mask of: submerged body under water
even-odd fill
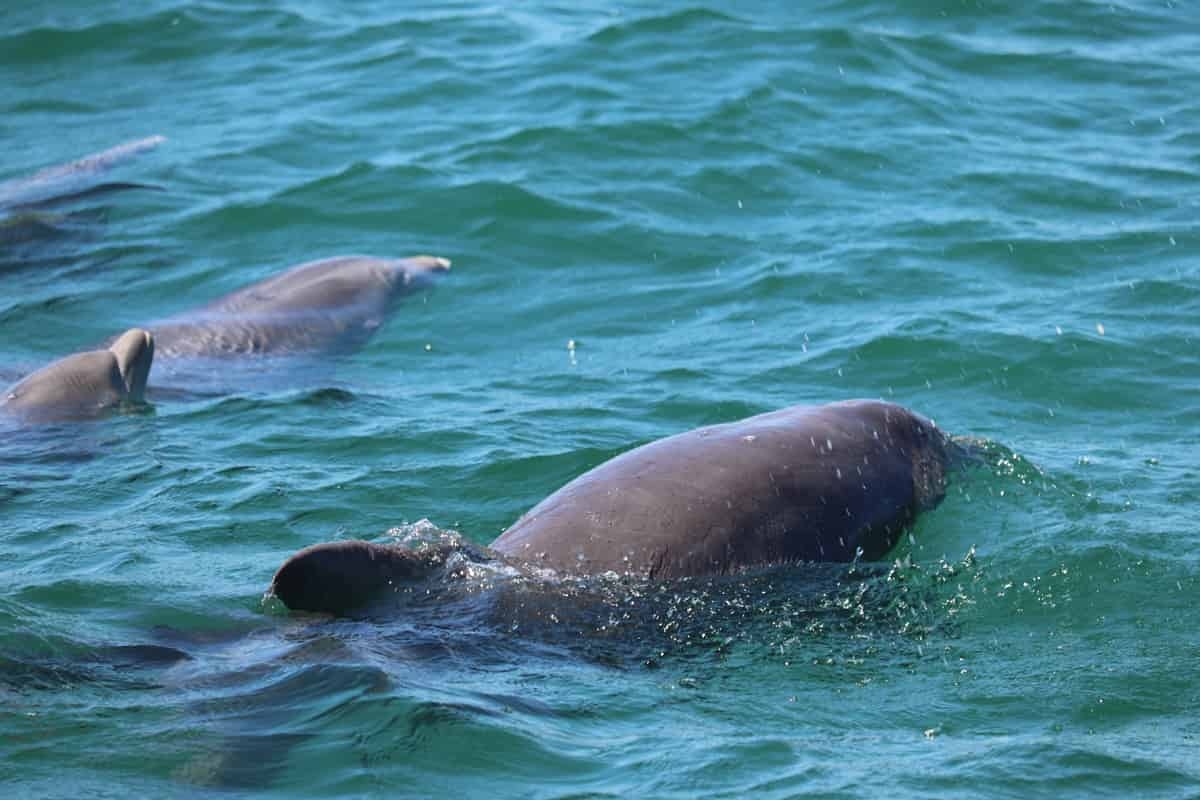
[[[21,797],[142,791],[150,795],[796,797],[1193,796],[1197,790],[1197,489],[1197,222],[1200,66],[1184,5],[1039,2],[1014,11],[981,4],[715,8],[691,3],[499,7],[469,2],[354,11],[321,2],[229,8],[162,1],[134,9],[75,4],[6,10],[0,41],[0,116],[10,143],[0,182],[157,133],[168,140],[110,177],[141,188],[74,197],[0,232],[0,374],[7,382],[121,331],[209,303],[291,265],[344,253],[444,254],[455,268],[435,291],[405,298],[361,350],[312,359],[195,361],[156,392],[151,371],[145,408],[96,422],[5,429],[0,436],[0,675],[3,784]],[[453,534],[483,546],[565,482],[637,444],[787,406],[878,396],[932,416],[942,430],[978,437],[981,458],[881,561],[649,584],[618,578],[555,580],[471,570],[449,595],[422,583],[369,613],[340,618],[289,613],[263,593],[286,556],[320,541],[359,539],[415,544]]]

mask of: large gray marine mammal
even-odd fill
[[[593,575],[613,572],[652,580],[727,574],[754,568],[811,561],[876,560],[888,552],[920,511],[935,507],[944,495],[947,468],[954,446],[929,420],[900,406],[880,401],[856,400],[817,406],[796,406],[730,423],[701,428],[644,445],[614,458],[571,481],[530,510],[491,544],[491,554],[523,569],[547,569],[565,575]],[[388,586],[424,575],[448,556],[435,548],[418,552],[364,541],[317,544],[290,557],[275,574],[271,590],[291,609],[339,612],[363,605]]]
[[[160,359],[196,357],[216,358],[246,354],[273,355],[334,352],[362,345],[379,328],[399,297],[431,285],[436,277],[450,269],[449,260],[431,256],[391,259],[362,256],[341,256],[303,264],[225,296],[203,306],[146,326],[154,334]]]
[[[126,332],[116,339],[108,349],[77,353],[58,360],[26,377],[7,391],[0,402],[0,410],[32,422],[46,422],[85,418],[99,415],[126,403],[136,403],[142,401],[155,350],[154,339],[148,331],[134,328]]]

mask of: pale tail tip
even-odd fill
[[[412,266],[425,269],[432,271],[448,271],[452,265],[449,259],[427,255],[419,255],[404,259]]]
[[[141,328],[131,328],[122,334],[110,345],[109,349],[115,352],[123,350],[135,344],[141,347],[147,347],[152,346],[154,341],[153,336],[149,331]]]

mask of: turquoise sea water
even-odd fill
[[[0,381],[307,260],[345,253],[445,255],[455,267],[432,293],[406,298],[373,341],[318,374],[277,364],[240,369],[226,387],[156,396],[152,411],[52,429],[6,431],[0,447],[0,780],[7,797],[147,796],[792,797],[1200,797],[1200,469],[1200,266],[1200,9],[1187,2],[626,3],[162,2],[7,5],[0,13],[0,180],[155,133],[170,141],[114,176],[163,188],[83,200],[43,237],[0,245]],[[393,618],[333,621],[288,614],[262,596],[275,569],[292,552],[322,540],[427,535],[429,524],[484,544],[561,483],[629,447],[677,432],[789,405],[883,396],[986,442],[987,463],[958,477],[942,507],[921,519],[888,574],[825,567],[664,588],[608,586],[600,603],[575,587],[504,600],[414,603]]]

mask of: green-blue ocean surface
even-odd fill
[[[90,2],[66,0],[0,9],[0,182],[147,135],[168,140],[104,178],[148,187],[86,197],[0,227],[0,385],[126,329],[199,305],[295,264],[339,254],[446,256],[454,267],[432,291],[407,296],[364,348],[312,364],[218,364],[199,388],[151,393],[149,408],[86,423],[7,427],[0,438],[0,792],[7,797],[558,797],[1143,798],[1200,796],[1200,13],[1194,2],[1058,0],[743,2],[336,3],[331,0]],[[282,560],[307,545],[333,540],[413,541],[453,531],[482,545],[566,481],[625,449],[686,430],[797,404],[857,397],[891,399],[976,442],[983,455],[879,565],[803,567],[656,587],[613,582],[586,604],[577,585],[515,599],[415,600],[393,617],[335,619],[288,612],[264,593]]]

